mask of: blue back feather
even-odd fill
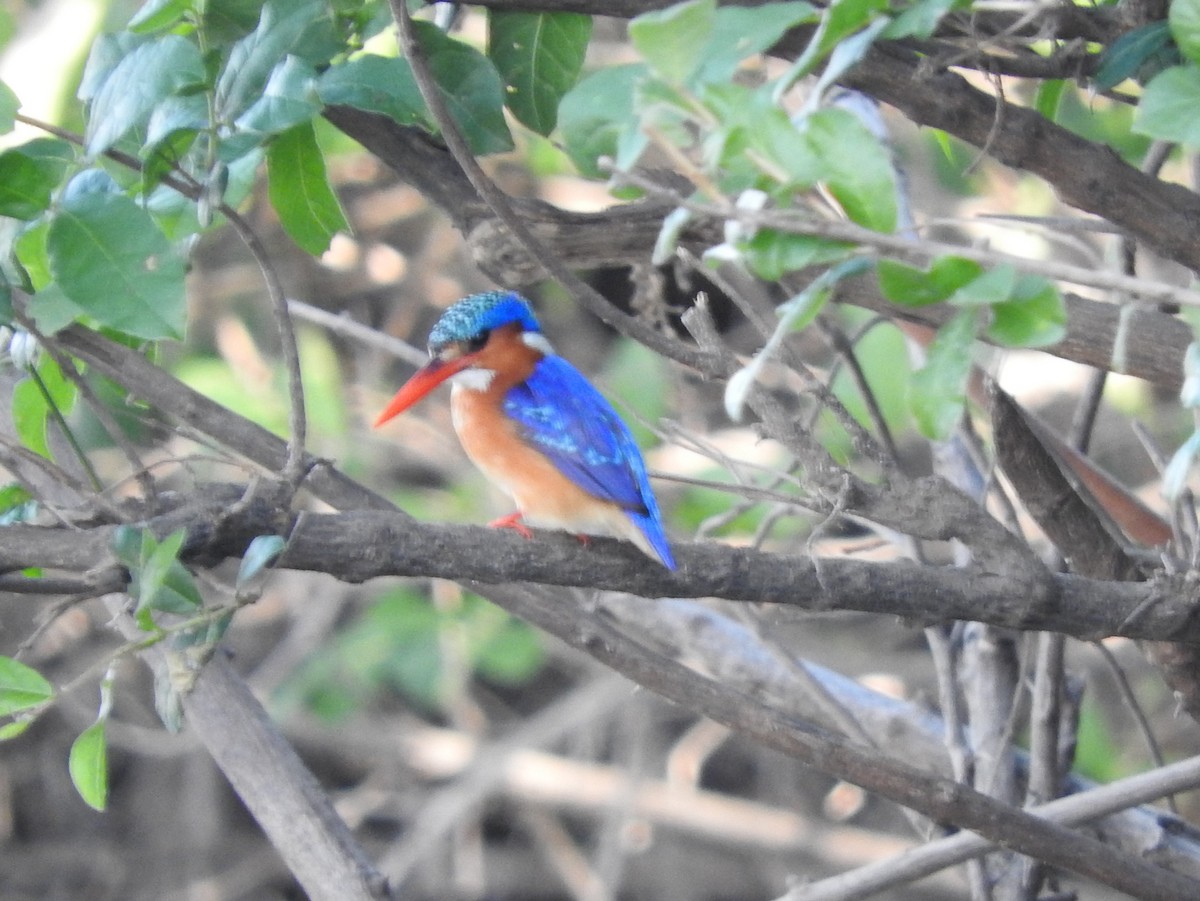
[[[508,391],[503,402],[504,412],[521,426],[525,440],[545,454],[566,476],[590,494],[620,505],[670,568],[674,567],[656,500],[648,480],[642,455],[626,425],[609,403],[574,366],[562,357],[548,356],[538,362],[529,378]]]

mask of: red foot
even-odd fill
[[[521,522],[522,515],[519,511],[499,518],[488,523],[489,527],[496,528],[505,528],[514,530],[527,539],[532,539],[533,535],[529,528]]]

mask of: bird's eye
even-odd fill
[[[470,338],[466,343],[467,353],[473,353],[479,351],[487,344],[490,336],[490,330],[485,330]]]

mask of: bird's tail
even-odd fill
[[[637,535],[630,536],[637,547],[649,556],[656,559],[668,569],[673,570],[677,568],[666,536],[659,519],[654,515],[630,511],[626,512],[637,528]]]

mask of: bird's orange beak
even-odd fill
[[[466,355],[449,361],[445,361],[435,358],[419,370],[403,385],[374,422],[374,427],[378,427],[403,412],[423,398],[446,380],[469,366],[471,361]]]

